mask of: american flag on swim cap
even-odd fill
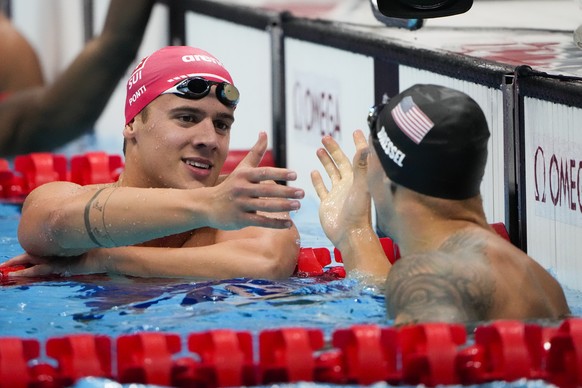
[[[125,109],[125,119],[127,124],[146,106],[162,93],[184,79],[194,77],[201,77],[210,81],[234,83],[229,73],[221,62],[211,54],[199,48],[187,46],[167,46],[142,59],[133,71],[128,80],[126,86],[127,91]]]
[[[411,96],[406,96],[397,106],[392,109],[391,114],[395,123],[409,138],[417,144],[419,144],[429,131],[434,127],[434,123],[430,119],[414,102]]]

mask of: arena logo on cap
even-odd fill
[[[381,146],[385,153],[394,163],[400,167],[403,167],[403,161],[406,156],[406,154],[401,151],[392,141],[387,134],[384,125],[378,133],[378,140]]]
[[[224,67],[224,65],[217,59],[213,57],[208,56],[199,54],[194,54],[196,55],[189,54],[191,55],[185,55],[182,57],[182,61],[187,63],[192,62],[197,62],[201,61],[213,63],[222,67]]]

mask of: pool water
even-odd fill
[[[217,281],[193,281],[189,279],[145,279],[114,276],[97,275],[80,277],[6,281],[0,284],[0,336],[7,337],[34,338],[41,341],[74,333],[86,333],[103,334],[112,337],[144,331],[170,332],[182,335],[214,329],[225,328],[252,332],[253,336],[263,330],[282,327],[304,327],[321,329],[328,340],[335,330],[358,324],[391,325],[385,316],[384,297],[378,290],[361,284],[355,280],[314,277],[306,278],[293,277],[284,281],[253,280],[240,278]],[[320,228],[317,216],[317,203],[307,201],[293,217],[299,229],[304,247],[332,247]],[[0,240],[3,245],[0,262],[23,252],[16,238],[16,229],[20,216],[19,206],[0,204]],[[582,316],[582,293],[566,289],[566,295],[575,316]],[[116,383],[99,379],[82,379],[75,387],[114,387]],[[547,386],[539,382],[524,381],[515,383],[511,386]]]
[[[2,299],[0,307],[0,333],[4,336],[15,336],[45,339],[77,332],[85,332],[115,336],[146,330],[150,331],[173,332],[180,334],[219,328],[228,328],[258,332],[267,328],[294,326],[322,328],[328,333],[338,328],[364,322],[369,323],[386,324],[383,295],[373,288],[365,287],[353,280],[333,280],[315,277],[307,278],[293,277],[284,281],[233,279],[217,281],[193,281],[189,279],[145,279],[114,276],[95,275],[66,278],[5,281],[0,288]],[[22,252],[16,238],[16,226],[20,215],[18,207],[2,205],[0,209],[0,230],[3,246],[0,262]],[[303,233],[302,245],[309,247],[332,247],[317,225],[301,225]],[[294,217],[300,218],[298,212]]]

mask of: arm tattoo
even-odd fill
[[[101,218],[103,227],[105,234],[106,237],[113,243],[112,247],[118,246],[118,245],[112,238],[107,229],[107,224],[105,220],[105,212],[106,206],[109,200],[113,193],[117,190],[117,186],[111,190],[111,191],[107,197],[103,205],[102,210],[102,216]]]
[[[494,279],[489,270],[489,263],[485,254],[485,243],[481,238],[462,232],[450,237],[438,250],[404,257],[393,266],[388,276],[386,286],[386,299],[389,317],[401,321],[415,322],[424,321],[470,322],[486,319],[493,302],[495,288]]]
[[[117,187],[114,186],[102,205],[98,197],[106,188],[99,189],[87,203],[84,210],[84,221],[86,230],[89,237],[93,243],[100,247],[112,247],[117,245],[108,233],[105,218],[105,210],[107,202]],[[95,226],[95,222],[91,223],[91,214],[97,212],[97,215],[93,217],[101,221],[101,227]],[[107,239],[109,244],[102,243],[103,239]]]

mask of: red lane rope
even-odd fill
[[[330,343],[324,339],[324,333],[320,329],[293,327],[265,330],[254,337],[250,332],[221,329],[188,334],[185,342],[177,333],[144,332],[112,338],[104,335],[78,334],[48,339],[44,345],[33,339],[0,337],[0,387],[65,387],[84,377],[103,377],[123,383],[153,384],[176,387],[193,387],[249,386],[282,383],[312,382],[336,384],[369,384],[384,382],[394,385],[424,384],[428,386],[460,384],[464,385],[483,384],[495,381],[515,381],[519,379],[542,380],[561,387],[582,386],[582,319],[570,318],[553,327],[514,321],[499,321],[479,326],[474,331],[473,339],[469,340],[465,327],[459,324],[432,323],[404,326],[399,328],[375,325],[357,325],[334,331]],[[258,340],[258,356],[253,355],[253,343]]]
[[[110,183],[116,181],[124,166],[122,155],[109,154],[99,151],[73,156],[68,160],[64,155],[49,153],[33,153],[16,156],[12,168],[8,160],[0,158],[0,202],[21,204],[29,193],[37,187],[45,183],[59,180],[75,182],[81,185],[104,183]],[[247,154],[249,150],[230,150],[221,172],[223,174],[230,173]],[[268,150],[258,166],[274,166],[274,159],[272,151]]]

